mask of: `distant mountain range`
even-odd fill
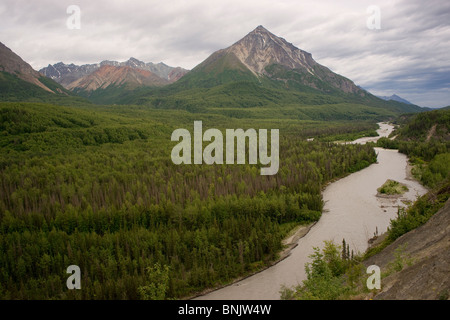
[[[84,89],[90,91],[100,88],[104,88],[112,84],[120,85],[125,84],[132,86],[146,85],[150,86],[155,85],[165,85],[176,81],[189,71],[179,67],[171,67],[162,63],[155,64],[150,62],[146,63],[132,57],[128,61],[121,62],[105,60],[99,63],[93,64],[87,64],[79,66],[74,64],[66,64],[61,62],[42,68],[39,72],[61,84],[65,87],[71,89]]]
[[[313,59],[311,54],[296,47],[284,39],[273,34],[262,26],[259,26],[244,37],[227,48],[216,51],[190,71],[178,67],[174,68],[161,63],[146,63],[134,58],[121,62],[107,60],[94,64],[77,65],[60,62],[53,65],[49,65],[38,72],[2,44],[0,48],[0,78],[1,100],[19,100],[24,97],[48,97],[40,93],[30,93],[29,85],[33,85],[45,92],[63,95],[84,97],[95,103],[106,104],[145,104],[159,108],[173,108],[184,109],[194,112],[214,110],[238,117],[255,111],[242,111],[254,107],[261,107],[272,110],[283,107],[287,116],[308,119],[356,119],[385,118],[399,113],[424,111],[423,109],[395,95],[385,100],[375,96],[355,84],[351,80],[333,72]]]
[[[79,90],[90,91],[94,91],[101,88],[106,88],[110,86],[119,86],[124,85],[130,88],[133,88],[139,86],[160,86],[168,84],[170,82],[162,78],[149,71],[137,68],[133,68],[129,66],[120,66],[104,65],[93,72],[74,81],[67,85],[66,88],[76,91]]]
[[[395,94],[394,94],[390,96],[377,96],[380,98],[387,101],[391,100],[401,102],[403,103],[412,105],[412,103],[408,101],[407,100],[402,98]]]

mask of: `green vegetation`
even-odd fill
[[[450,114],[449,109],[436,109],[438,110],[429,111],[413,115],[404,116],[399,118],[398,123],[403,124],[396,132],[400,140],[414,140],[423,142],[427,141],[429,142],[431,138],[442,142],[448,140],[450,133]],[[433,127],[435,127],[433,135],[429,135]]]
[[[355,294],[358,289],[363,271],[363,267],[359,257],[350,257],[346,250],[345,241],[344,239],[342,247],[330,241],[325,241],[322,250],[319,248],[314,248],[314,253],[310,256],[311,262],[306,264],[305,269],[307,275],[307,279],[293,289],[287,288],[282,288],[281,292],[281,299],[290,300],[332,300],[347,299],[351,294]]]
[[[396,181],[388,179],[381,187],[377,189],[378,192],[382,194],[391,195],[399,195],[404,193],[408,191],[409,189],[404,185]]]
[[[12,74],[2,71],[0,71],[0,101],[18,102],[22,102],[26,101],[31,102],[42,102],[55,104],[75,106],[92,104],[90,102],[72,93],[57,83],[50,79],[43,76],[39,78],[40,81],[55,93],[49,92],[29,82],[23,80]]]
[[[362,145],[339,145],[318,140],[311,142],[306,141],[307,137],[357,133],[370,127],[367,122],[326,122],[256,118],[231,118],[220,114],[154,109],[143,106],[88,106],[67,107],[33,103],[0,103],[0,298],[5,299],[141,299],[186,297],[206,288],[224,284],[236,278],[257,270],[276,259],[282,247],[282,239],[294,226],[319,219],[323,205],[320,189],[328,182],[363,168],[377,160],[373,147]],[[260,176],[260,165],[174,165],[170,157],[171,149],[176,143],[169,140],[175,128],[192,128],[194,120],[202,120],[204,128],[280,128],[280,168],[276,176]],[[82,290],[69,290],[65,287],[66,269],[71,264],[79,265],[82,273]],[[155,278],[168,279],[167,284],[157,288],[151,285]]]
[[[443,207],[445,203],[448,199],[450,194],[450,183],[448,179],[446,181],[428,192],[428,193],[420,197],[409,207],[405,209],[401,207],[398,211],[398,215],[396,219],[392,220],[385,239],[381,244],[367,251],[366,258],[381,250],[402,235],[426,223],[439,209]]]
[[[148,280],[147,278],[148,285],[138,287],[138,289],[140,296],[143,300],[164,300],[166,297],[166,293],[168,289],[169,281],[169,267],[167,266],[162,267],[157,263],[152,267],[148,267],[147,270]]]
[[[449,178],[450,170],[450,155],[449,151],[450,145],[450,110],[446,109],[423,112],[422,113],[400,119],[401,127],[392,134],[397,136],[394,141],[388,138],[382,138],[378,140],[377,145],[381,147],[397,149],[408,156],[414,167],[412,171],[413,175],[423,184],[431,188],[438,186],[444,181]]]
[[[160,88],[141,88],[121,94],[115,102],[119,103],[145,105],[162,109],[179,109],[197,113],[215,113],[238,118],[270,118],[275,119],[284,118],[288,119],[329,121],[338,120],[382,120],[390,117],[393,118],[403,111],[403,106],[392,105],[384,101],[377,101],[369,97],[365,99],[351,94],[326,94],[310,89],[306,89],[301,91],[297,88],[287,88],[267,79],[261,79],[261,83],[256,81],[242,81],[228,82],[211,87],[195,87],[184,85],[184,83],[191,85],[189,73],[174,84]],[[96,98],[95,102],[108,101],[97,98],[103,96],[109,96],[107,89],[99,93],[95,93]]]

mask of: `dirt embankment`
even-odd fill
[[[379,253],[365,261],[365,265],[378,265],[382,273],[392,269],[393,262],[400,260],[403,264],[403,270],[393,272],[381,279],[381,291],[375,295],[372,299],[399,300],[407,300],[450,299],[450,200],[442,207],[426,224],[403,235]],[[401,260],[397,257],[401,252]]]
[[[437,124],[433,125],[431,129],[429,131],[427,135],[426,142],[428,142],[431,138],[432,137],[435,135],[436,131]]]

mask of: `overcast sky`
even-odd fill
[[[215,51],[229,46],[260,25],[303,50],[310,52],[317,62],[352,80],[358,85],[377,95],[389,95],[396,94],[420,106],[439,107],[450,105],[450,1],[446,0],[375,0],[325,1],[277,0],[166,0],[162,1],[136,0],[119,1],[115,0],[0,0],[0,41],[37,69],[58,62],[82,64],[111,60],[124,61],[131,57],[147,62],[163,62],[169,65],[191,69]],[[67,20],[73,22],[74,14],[68,14],[67,9],[71,4],[80,7],[80,29],[68,29]],[[378,21],[375,11],[367,9],[373,5],[379,8],[380,16]]]

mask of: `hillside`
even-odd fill
[[[400,125],[399,129],[393,132],[391,138],[382,138],[378,140],[377,145],[386,148],[397,149],[408,156],[414,167],[412,171],[413,175],[425,185],[433,187],[449,177],[450,165],[450,109],[439,109],[412,115],[402,116],[397,121]]]
[[[126,97],[133,94],[134,90],[138,89],[154,87],[161,87],[176,81],[185,75],[189,71],[179,67],[174,68],[161,63],[155,64],[151,62],[147,63],[131,57],[128,61],[121,62],[105,60],[96,64],[87,64],[79,66],[72,64],[67,65],[61,62],[41,69],[40,72],[47,77],[56,81],[62,85],[72,93],[88,99],[94,103],[105,104],[115,104],[122,100]]]
[[[366,95],[366,91],[359,88],[351,81],[333,72],[314,61],[311,54],[295,47],[282,38],[276,36],[262,26],[258,26],[257,28],[229,47],[215,52],[196,67],[181,80],[179,85],[187,87],[191,86],[210,87],[236,81],[249,81],[260,83],[265,78],[271,81],[274,86],[287,88],[292,87],[300,89],[310,88],[317,92],[330,93],[335,92],[356,93],[362,96]]]
[[[450,110],[444,108],[421,113],[416,115],[407,117],[407,116],[400,118],[399,123],[404,125],[395,132],[398,140],[408,141],[415,140],[424,142],[426,141],[430,141],[430,139],[442,141],[450,141]]]
[[[449,275],[450,255],[450,200],[447,200],[442,208],[430,218],[427,223],[407,233],[400,237],[377,254],[364,261],[365,266],[376,265],[383,270],[391,270],[390,274],[383,278],[381,290],[374,295],[372,299],[389,300],[441,300],[450,298],[450,279]],[[446,189],[447,194],[450,194],[450,189]],[[397,269],[392,269],[395,264]]]
[[[67,104],[71,105],[76,104],[90,104],[87,100],[77,96],[54,81],[49,79],[33,69],[28,63],[24,61],[16,54],[0,42],[0,101],[24,101],[45,102]]]
[[[40,81],[42,76],[10,49],[0,42],[0,71],[8,73],[22,80],[32,84],[48,92],[55,93],[42,82]]]

